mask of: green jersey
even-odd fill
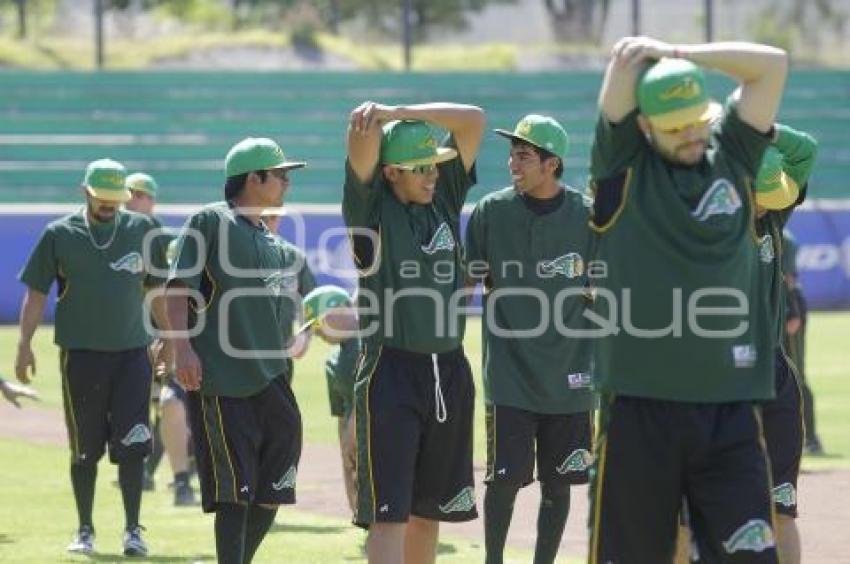
[[[354,337],[339,344],[327,358],[325,365],[328,382],[334,392],[342,398],[343,402],[344,416],[347,417],[351,412],[353,404],[353,391],[358,359],[360,354],[360,338]]]
[[[783,210],[768,211],[756,220],[756,231],[759,238],[759,264],[763,280],[764,296],[767,301],[767,306],[773,315],[772,330],[775,346],[779,346],[783,340],[786,313],[787,291],[783,275],[788,259],[784,250],[783,237],[783,229],[795,207],[805,199],[808,180],[815,159],[817,144],[808,134],[777,124],[777,139],[774,144],[782,155],[782,170],[795,181],[800,190],[800,194],[795,204]]]
[[[783,240],[781,260],[781,266],[783,273],[792,275],[796,278],[798,274],[796,259],[799,247],[793,234],[789,229],[783,229]]]
[[[428,205],[404,204],[398,200],[384,177],[381,166],[377,166],[370,181],[361,184],[347,161],[342,209],[345,222],[351,233],[355,262],[359,269],[359,291],[360,322],[365,348],[377,352],[381,345],[422,353],[440,353],[458,348],[462,342],[465,320],[457,311],[466,303],[458,291],[463,289],[462,252],[458,237],[460,213],[469,188],[475,183],[474,169],[467,173],[460,157],[438,165],[439,176],[433,201]]]
[[[119,211],[112,221],[103,223],[89,220],[85,207],[77,212],[51,222],[45,229],[19,277],[29,288],[47,295],[54,280],[58,286],[54,340],[62,349],[83,349],[99,351],[121,351],[148,345],[152,339],[145,326],[144,292],[146,286],[156,286],[163,282],[167,269],[162,238],[156,236],[162,226],[154,219],[129,211]]]
[[[256,394],[267,386],[269,382],[287,371],[285,347],[292,332],[292,323],[301,302],[297,291],[301,257],[261,223],[255,225],[243,216],[236,213],[229,203],[221,202],[207,205],[189,218],[178,240],[175,260],[168,281],[177,282],[199,293],[192,301],[188,323],[189,329],[199,326],[199,333],[191,338],[191,343],[201,361],[203,373],[201,392],[206,395],[245,397]]]
[[[287,288],[291,289],[293,283],[299,297],[305,296],[316,287],[315,278],[307,263],[307,258],[303,251],[277,235],[277,241],[280,247],[283,263],[283,271],[287,276]],[[280,300],[277,314],[281,322],[285,337],[285,342],[289,343],[293,336],[293,330],[295,322],[300,322],[301,312],[301,301],[295,304],[290,300]],[[291,276],[294,271],[294,281]]]
[[[602,391],[623,395],[689,402],[724,402],[768,399],[774,396],[772,321],[758,270],[758,239],[754,236],[752,184],[769,139],[739,119],[735,106],[730,104],[714,128],[703,160],[693,167],[674,166],[654,150],[637,125],[637,109],[615,125],[600,115],[592,148],[591,178],[594,195],[593,228],[599,233],[596,259],[605,269],[591,280],[598,290],[593,309],[605,320],[603,336],[594,343],[595,376]]]
[[[589,325],[584,313],[589,302],[585,266],[591,249],[592,233],[588,227],[589,201],[577,191],[567,188],[552,200],[533,200],[510,187],[487,195],[478,203],[470,218],[466,234],[467,268],[469,277],[481,279],[484,285],[484,317],[482,325],[485,403],[510,406],[538,413],[571,413],[591,410],[594,406],[590,374],[591,342],[583,333]]]

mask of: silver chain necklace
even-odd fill
[[[82,213],[87,234],[92,245],[98,250],[105,250],[109,248],[113,242],[117,233],[118,223],[119,218],[117,216],[117,211],[114,220],[114,224],[112,233],[108,240],[102,245],[98,244],[95,239],[89,223],[87,207],[83,207]]]

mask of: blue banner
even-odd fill
[[[850,201],[821,200],[809,202],[793,215],[789,225],[799,244],[797,264],[801,282],[811,309],[820,310],[850,309]],[[350,257],[348,240],[338,208],[331,206],[292,206],[281,222],[280,232],[284,237],[306,251],[308,263],[320,284],[336,284],[350,289],[355,285],[356,273]],[[0,209],[0,242],[3,258],[0,262],[0,323],[17,323],[24,289],[17,277],[47,223],[77,209],[73,206],[58,206],[8,205]],[[196,206],[161,206],[159,217],[166,226],[179,227]],[[52,320],[55,303],[55,284],[49,299],[47,319]],[[468,217],[466,212],[463,217],[463,228]]]

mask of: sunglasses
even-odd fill
[[[271,175],[281,180],[288,180],[288,171],[284,169],[270,169],[266,171]]]
[[[432,163],[433,164],[427,164],[411,166],[403,165],[405,166],[396,166],[400,170],[421,175],[429,174],[433,172],[437,169],[437,165]]]

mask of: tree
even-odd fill
[[[589,42],[598,43],[601,39],[607,17],[609,12],[610,0],[544,0],[547,11],[550,15],[555,35],[559,40],[567,42]]]

